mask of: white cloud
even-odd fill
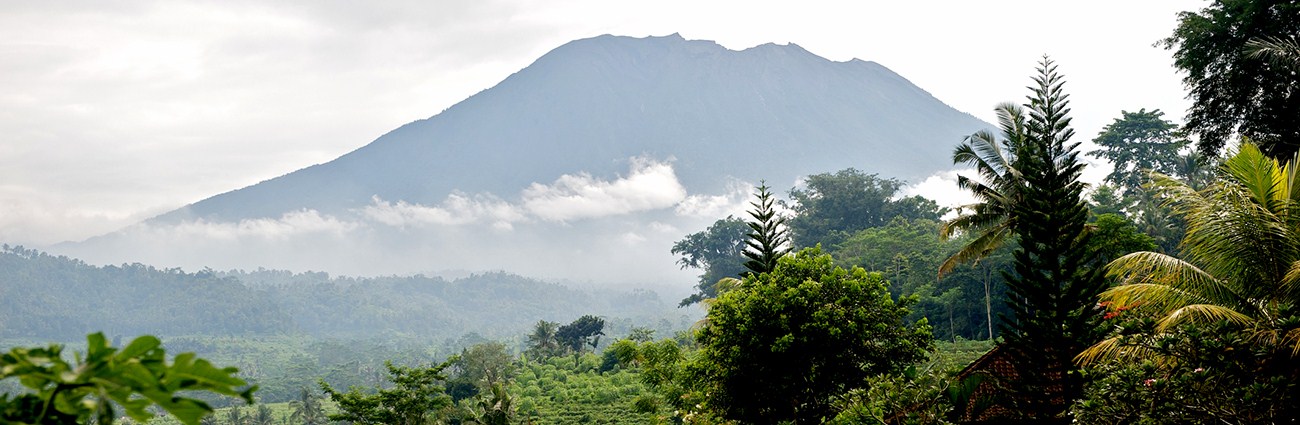
[[[530,213],[545,220],[559,221],[610,216],[671,207],[686,198],[687,192],[677,179],[671,164],[646,158],[632,158],[630,173],[625,177],[609,181],[597,179],[586,173],[574,175],[563,175],[550,185],[535,183],[522,191],[523,207]]]
[[[248,219],[235,222],[212,222],[204,220],[189,221],[177,224],[152,225],[148,224],[141,225],[140,230],[174,240],[192,240],[196,238],[216,240],[232,240],[255,239],[282,240],[305,235],[319,235],[342,236],[357,228],[359,224],[355,222],[342,220],[332,216],[321,214],[314,210],[300,210],[286,213],[279,218]]]
[[[754,191],[754,185],[742,181],[734,180],[728,183],[726,193],[719,195],[706,195],[700,194],[688,196],[676,205],[675,211],[677,215],[681,216],[701,218],[720,218],[730,215],[741,216],[749,207],[748,203],[751,195]]]
[[[474,223],[489,223],[498,230],[512,230],[514,222],[525,220],[526,216],[519,208],[489,194],[482,194],[471,196],[460,193],[451,193],[440,206],[429,206],[398,201],[394,203],[383,200],[376,196],[372,200],[372,204],[362,209],[361,213],[364,218],[387,225],[398,227],[436,225],[462,225]]]

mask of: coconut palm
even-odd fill
[[[1025,113],[1019,105],[1004,103],[996,107],[1001,135],[1001,139],[988,131],[981,131],[967,137],[953,152],[953,164],[966,164],[974,167],[980,178],[976,179],[965,176],[958,176],[959,187],[970,192],[976,199],[975,203],[958,207],[964,213],[942,225],[939,234],[945,240],[959,233],[975,235],[968,243],[942,263],[939,270],[941,276],[962,263],[977,261],[1000,247],[1014,232],[1014,220],[1010,210],[1017,203],[1024,184],[1023,178],[1015,166],[1016,153],[1026,141]]]
[[[1104,292],[1100,298],[1113,309],[1131,309],[1156,317],[1154,333],[1165,334],[1184,324],[1199,324],[1227,321],[1243,327],[1253,335],[1255,342],[1300,354],[1300,321],[1291,310],[1300,305],[1300,183],[1297,179],[1297,160],[1284,165],[1266,156],[1253,144],[1243,143],[1238,153],[1223,163],[1223,179],[1198,192],[1179,180],[1156,174],[1155,186],[1187,222],[1187,234],[1181,246],[1185,258],[1150,252],[1138,252],[1121,257],[1109,264],[1109,274],[1122,284]],[[1118,336],[1103,341],[1084,351],[1076,360],[1085,363],[1108,359],[1156,358],[1151,351],[1123,343],[1124,339]]]
[[[321,397],[314,394],[308,389],[304,387],[300,389],[300,393],[298,398],[290,402],[290,408],[293,409],[289,419],[293,423],[308,425],[319,425],[327,423],[328,419],[323,409]]]
[[[538,358],[547,358],[560,355],[562,352],[562,348],[559,344],[557,334],[559,327],[559,323],[540,320],[535,326],[533,332],[527,336],[528,346],[527,353]]]

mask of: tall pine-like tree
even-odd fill
[[[1088,213],[1081,195],[1085,185],[1078,179],[1084,165],[1078,159],[1078,143],[1072,143],[1067,95],[1063,91],[1063,79],[1050,59],[1044,58],[1039,67],[1027,108],[1029,115],[1026,125],[1028,140],[1016,155],[1016,167],[1025,179],[1024,196],[1012,209],[1021,246],[1014,254],[1016,274],[1006,274],[1009,291],[1008,304],[1015,317],[1003,317],[1002,333],[1018,368],[1019,379],[1011,385],[1016,410],[1035,420],[1068,422],[1066,410],[1069,404],[1081,394],[1082,383],[1072,358],[1099,339],[1097,297],[1105,285],[1096,253],[1089,249],[1085,227]]]
[[[774,208],[774,199],[765,181],[761,181],[756,194],[756,200],[750,204],[754,209],[748,212],[753,220],[747,223],[751,230],[746,241],[747,248],[744,252],[745,257],[749,259],[744,266],[749,270],[741,275],[768,273],[775,269],[778,259],[790,252],[790,241],[785,217],[778,214]]]

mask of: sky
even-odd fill
[[[855,58],[874,61],[892,69],[955,108],[992,122],[996,103],[1023,100],[1038,60],[1049,54],[1066,78],[1078,141],[1090,139],[1124,110],[1160,109],[1178,123],[1189,103],[1169,52],[1154,44],[1173,30],[1178,12],[1203,8],[1207,2],[1189,0],[1056,2],[1032,1],[626,1],[562,0],[542,2],[475,0],[365,2],[143,1],[0,2],[0,242],[38,246],[106,234],[160,213],[338,157],[403,124],[432,116],[495,84],[566,41],[606,34],[642,37],[678,33],[688,39],[712,40],[734,50],[766,43],[793,43],[836,62]],[[918,183],[913,192],[951,200],[956,192],[949,173]],[[1094,180],[1105,172],[1100,167],[1089,173]]]

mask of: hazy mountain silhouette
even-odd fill
[[[302,208],[333,212],[369,204],[372,197],[423,203],[439,201],[450,192],[512,194],[534,182],[548,182],[565,173],[585,172],[608,176],[626,169],[619,161],[638,155],[674,159],[673,166],[684,187],[705,191],[719,189],[728,175],[752,182],[761,178],[787,185],[800,175],[852,167],[913,181],[950,166],[950,151],[962,137],[985,125],[979,119],[953,109],[881,65],[866,61],[832,62],[794,45],[767,44],[735,52],[710,41],[687,41],[676,35],[638,39],[608,35],[566,43],[498,84],[430,118],[407,124],[336,160],[204,200],[162,217],[168,220],[193,217],[228,220],[275,216]]]
[[[478,257],[538,257],[537,249],[565,256],[565,246],[591,246],[591,238],[650,239],[655,246],[647,249],[666,258],[669,242],[719,217],[674,218],[673,206],[692,196],[726,194],[729,183],[766,181],[783,193],[801,176],[851,167],[914,182],[951,167],[950,150],[966,135],[989,125],[944,103],[883,66],[860,60],[834,63],[794,45],[766,44],[736,52],[712,42],[688,40],[675,36],[635,38],[608,35],[566,43],[503,81],[430,118],[404,125],[335,160],[212,197],[155,218],[141,226],[60,249],[93,261],[144,261],[151,258],[188,267],[229,264],[244,267],[315,268],[310,261],[276,261],[273,250],[259,255],[268,265],[224,260],[222,254],[249,254],[237,235],[234,244],[207,255],[207,264],[179,257],[187,248],[175,238],[162,236],[164,226],[209,225],[260,219],[336,223],[378,218],[394,228],[362,226],[367,249],[388,250],[387,237],[399,238],[401,249],[458,240],[437,231],[422,231],[437,242],[419,242],[401,220],[424,217],[424,223],[460,225],[476,221],[475,214],[487,215],[497,238]],[[667,234],[655,238],[622,229],[628,223],[653,223]],[[142,258],[130,257],[141,239],[171,243]],[[400,265],[336,269],[340,272],[402,272]],[[407,269],[473,268],[473,263],[408,265]],[[290,250],[318,248],[322,241],[280,243]],[[222,228],[237,233],[262,229],[255,225]],[[503,260],[495,268],[528,271]],[[406,206],[440,206],[411,212]],[[493,233],[461,230],[462,236]],[[676,269],[670,259],[660,268]],[[386,255],[376,261],[398,261]]]

